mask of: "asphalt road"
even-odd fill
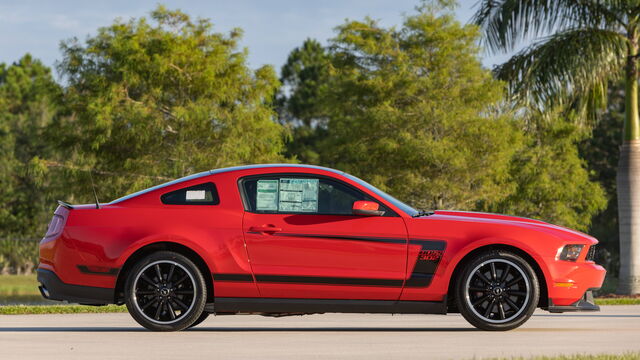
[[[640,306],[607,306],[599,313],[550,314],[539,310],[522,328],[508,332],[485,332],[474,330],[460,315],[409,315],[329,314],[274,318],[241,315],[212,317],[194,329],[176,333],[154,333],[141,328],[126,314],[16,315],[0,316],[0,360],[55,359],[208,359],[383,359],[457,359],[586,353],[623,353],[629,351],[640,351]]]

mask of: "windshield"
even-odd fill
[[[381,197],[385,200],[391,203],[398,208],[410,216],[416,216],[419,212],[419,211],[403,202],[384,192],[363,180],[347,173],[343,173],[344,176],[352,180],[365,187],[377,195]]]

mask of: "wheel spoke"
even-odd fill
[[[486,293],[487,291],[487,289],[486,288],[476,287],[469,287],[470,292],[471,291],[480,292]]]
[[[478,299],[472,303],[472,307],[473,305],[474,307],[480,304],[486,300],[490,297],[490,295],[486,295]]]
[[[171,265],[168,276],[167,277],[167,282],[170,282],[173,276],[174,270],[175,270],[175,266],[176,265],[172,264]]]
[[[150,306],[159,302],[157,301],[159,300],[155,299],[151,301],[146,304],[142,307],[141,306],[141,310],[143,310],[143,311]]]
[[[494,299],[492,299],[489,304],[489,305],[486,309],[484,315],[485,318],[489,318],[490,315],[492,311],[494,304],[496,300]]]
[[[176,316],[173,308],[170,301],[167,301],[166,304],[168,310],[171,318],[172,320],[176,318]]]
[[[491,281],[486,278],[485,275],[480,272],[480,270],[477,270],[476,273],[477,276],[484,282],[489,285],[491,285]]]
[[[158,284],[149,278],[145,274],[141,274],[140,278],[142,279],[151,285],[157,288],[158,286],[159,288]]]
[[[495,281],[497,281],[498,280],[496,270],[495,264],[496,263],[492,262],[490,264],[492,280]]]
[[[156,291],[152,290],[138,290],[137,292],[136,290],[136,295],[155,295],[156,293]]]
[[[509,290],[507,293],[510,295],[521,296],[526,296],[527,293],[523,291],[513,291]]]
[[[499,300],[498,302],[498,306],[499,312],[501,319],[505,319],[506,317],[505,310],[504,312],[503,302]]]
[[[162,310],[164,306],[164,300],[161,300],[159,303],[158,307],[156,308],[156,312],[154,317],[156,320],[160,320],[160,315]]]
[[[502,283],[504,283],[506,280],[510,270],[511,270],[511,266],[508,264],[504,264],[506,265],[503,271],[500,281]]]
[[[160,265],[158,264],[156,264],[155,267],[156,273],[159,280],[159,282],[163,282],[164,280],[161,273]]]
[[[181,295],[191,295],[195,292],[193,290],[185,289],[181,290],[178,290],[174,291],[174,294]]]
[[[175,297],[172,300],[179,306],[185,310],[187,310],[189,307],[185,304],[179,299]]]
[[[516,312],[520,310],[520,307],[515,304],[509,297],[504,297],[505,300]]]
[[[190,277],[187,275],[186,275],[180,279],[175,283],[174,284],[173,283],[174,287],[178,285]]]
[[[523,280],[523,277],[520,275],[519,275],[513,279],[508,283],[507,282],[506,287],[509,287],[517,283],[522,280]]]

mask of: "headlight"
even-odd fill
[[[580,255],[581,252],[585,245],[577,244],[571,244],[569,245],[565,245],[563,248],[559,249],[559,253],[557,257],[558,260],[572,261],[576,261]]]

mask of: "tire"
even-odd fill
[[[208,318],[210,314],[206,312],[203,312],[200,316],[193,324],[189,325],[188,329],[189,328],[192,328],[200,324]]]
[[[517,254],[507,251],[489,251],[482,254],[465,265],[456,281],[455,292],[456,305],[465,319],[471,324],[477,328],[490,331],[506,331],[519,327],[529,319],[537,307],[540,294],[540,290],[537,276],[529,263]]]
[[[160,251],[147,256],[134,265],[127,277],[125,285],[125,302],[130,315],[141,325],[150,330],[157,331],[179,331],[187,328],[201,318],[206,302],[207,294],[206,284],[203,276],[195,264],[186,257],[178,253],[167,251]]]

